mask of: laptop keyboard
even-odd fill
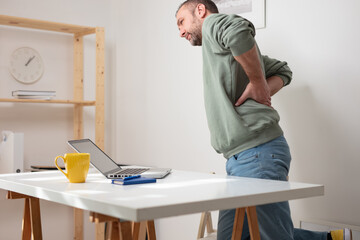
[[[116,174],[120,174],[135,175],[140,174],[150,169],[148,168],[128,168],[124,169],[116,173]]]

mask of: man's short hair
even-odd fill
[[[177,11],[176,12],[176,16],[181,7],[186,6],[187,6],[190,11],[193,12],[193,11],[198,4],[204,4],[207,10],[208,10],[212,13],[219,13],[218,9],[216,5],[213,1],[209,0],[187,0],[184,2],[179,6]]]

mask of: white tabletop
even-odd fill
[[[47,171],[49,172],[6,174],[0,174],[0,188],[28,195],[73,207],[84,209],[123,219],[134,221],[140,221],[220,209],[238,208],[309,197],[320,196],[324,194],[324,186],[322,185],[244,178],[200,173],[194,172],[174,171],[164,179],[158,179],[156,183],[123,186],[111,184],[111,180],[107,179],[98,173],[89,173],[86,183],[69,183],[63,174],[58,171]]]

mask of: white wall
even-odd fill
[[[288,60],[294,72],[294,81],[292,86],[282,92],[276,99],[276,105],[280,111],[282,118],[282,123],[289,141],[293,156],[293,160],[290,179],[296,181],[319,183],[325,184],[325,196],[302,201],[296,201],[292,202],[294,219],[318,219],[355,225],[360,225],[358,202],[360,198],[357,184],[360,178],[358,172],[360,165],[358,158],[358,137],[360,130],[357,120],[360,116],[360,110],[356,104],[360,102],[359,87],[359,64],[358,57],[360,53],[360,17],[358,13],[360,2],[355,0],[347,1],[268,1],[268,27],[263,31],[259,31],[258,40],[263,48],[264,53]]]
[[[179,38],[175,17],[175,12],[181,1],[144,0],[140,1],[125,0],[118,3],[118,22],[121,27],[117,28],[117,114],[117,159],[123,160],[127,163],[158,166],[184,170],[224,173],[224,158],[218,154],[211,148],[203,104],[202,89],[202,77],[201,48],[190,47],[188,43]],[[158,239],[195,239],[199,221],[199,215],[193,215],[159,220],[155,222]]]
[[[291,147],[293,158],[290,179],[296,181],[325,184],[325,196],[311,199],[291,201],[293,217],[296,226],[300,219],[319,219],[355,225],[360,225],[358,204],[360,197],[357,185],[359,180],[358,171],[360,164],[357,157],[357,136],[360,132],[358,122],[360,111],[356,104],[359,102],[358,57],[360,53],[359,42],[360,17],[357,12],[360,8],[360,2],[356,0],[342,1],[288,1],[272,0],[267,2],[267,28],[258,30],[257,40],[263,53],[288,62],[294,73],[293,83],[273,98],[273,103],[282,117],[281,124]],[[202,69],[201,48],[192,46],[186,41],[179,37],[174,15],[180,0],[163,1],[159,0],[147,1],[137,1],[125,0],[117,3],[119,28],[117,34],[117,138],[118,142],[116,154],[117,158],[133,163],[198,171],[224,173],[225,160],[214,152],[210,146],[202,96]],[[156,221],[159,239],[195,239],[199,219],[197,215]],[[179,225],[184,230],[178,231]]]
[[[206,172],[214,171],[223,175],[225,160],[211,149],[203,104],[201,48],[192,46],[184,40],[179,38],[174,14],[181,1],[142,0],[138,1],[125,0],[121,1],[28,1],[22,0],[12,1],[0,0],[0,14],[19,16],[91,26],[106,26],[106,150],[120,162]],[[288,1],[272,0],[267,2],[267,28],[258,31],[257,40],[263,53],[287,61],[295,73],[292,84],[274,97],[273,103],[282,116],[281,124],[291,147],[293,158],[290,180],[325,184],[325,196],[306,200],[291,201],[295,225],[301,219],[320,219],[356,225],[360,225],[359,210],[356,205],[360,198],[357,188],[359,163],[357,159],[356,138],[359,131],[358,120],[360,113],[356,105],[359,101],[357,71],[359,67],[357,57],[360,53],[359,40],[360,16],[356,13],[360,4],[357,0],[339,1]],[[4,105],[0,109],[0,129],[7,128],[26,132],[26,165],[52,162],[53,156],[66,151],[64,140],[72,136],[71,109],[63,107]],[[0,93],[3,98],[10,90],[22,87],[9,78],[3,57],[16,45],[28,44],[46,50],[42,53],[53,61],[52,55],[62,59],[69,59],[68,68],[52,69],[51,81],[60,82],[58,93],[65,96],[72,86],[61,87],[64,79],[71,76],[71,54],[64,47],[71,48],[71,41],[62,35],[28,34],[0,27]],[[71,239],[72,210],[42,201],[42,210],[44,239]],[[158,239],[194,239],[198,228],[199,214],[156,220]],[[0,232],[9,232],[9,239],[19,239],[19,233],[22,202],[1,200]],[[58,48],[54,50],[50,46],[40,43],[45,39],[51,39]],[[34,86],[45,87],[52,86],[43,79]],[[89,38],[85,43],[91,54],[93,39]],[[91,79],[93,71],[90,61],[86,73]],[[48,138],[39,138],[30,134],[35,130]],[[31,117],[31,124],[14,120]],[[86,232],[86,239],[92,239],[92,229]],[[37,146],[46,146],[39,156]],[[85,95],[92,96],[94,90],[90,88]],[[87,126],[87,133],[91,138],[91,126]],[[44,141],[51,137],[53,144]],[[38,115],[26,115],[27,111]],[[90,111],[86,116],[91,121]],[[55,217],[60,220],[52,224]],[[116,36],[116,49],[113,40]],[[67,132],[55,130],[62,128]]]
[[[72,87],[73,69],[73,35],[42,31],[30,30],[0,26],[0,98],[11,98],[11,91],[21,89],[48,90],[57,90],[57,99],[69,99],[73,97]],[[115,149],[115,136],[113,132],[115,128],[115,119],[113,114],[115,107],[115,102],[110,97],[114,96],[115,74],[115,46],[112,19],[114,14],[111,1],[82,0],[78,1],[63,0],[48,1],[34,0],[30,1],[22,0],[0,0],[0,14],[14,16],[79,25],[105,27],[106,50],[105,57],[106,115],[106,126],[105,141],[106,149],[111,156],[115,153],[109,149]],[[73,138],[72,118],[73,114],[72,106],[40,104],[22,104],[0,103],[0,132],[6,129],[25,133],[25,168],[29,169],[31,165],[53,165],[54,157],[72,151],[66,144],[67,140]],[[45,65],[45,71],[42,79],[32,85],[24,85],[15,81],[8,72],[9,58],[13,50],[24,46],[34,47],[41,55]],[[45,201],[41,201],[41,209],[44,239],[73,239],[72,217],[73,213],[72,209]],[[20,239],[23,200],[6,201],[2,195],[0,201],[0,223],[1,239]],[[93,35],[84,37],[84,72],[85,100],[95,100],[95,37]],[[94,107],[84,107],[84,122],[85,126],[84,137],[94,138]],[[84,220],[86,224],[85,233],[85,239],[94,239],[94,225],[88,222],[88,213],[84,213]]]

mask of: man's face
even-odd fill
[[[202,44],[202,23],[195,15],[195,14],[190,11],[186,5],[183,5],[179,10],[176,16],[177,20],[177,24],[180,32],[180,37],[186,38],[193,46],[201,46]]]

